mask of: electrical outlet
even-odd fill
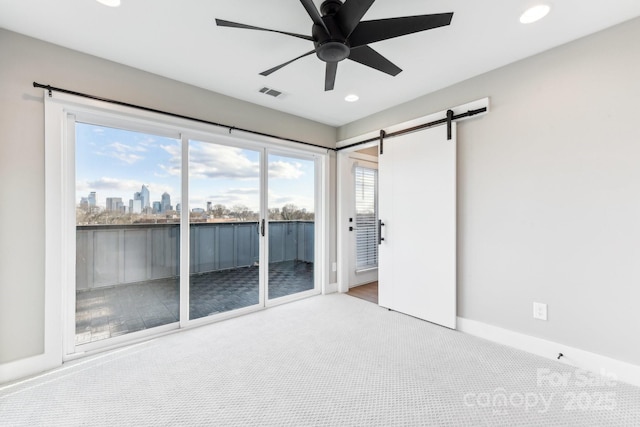
[[[332,264],[332,271],[335,272],[337,271],[337,264],[338,263],[334,262]]]
[[[533,317],[536,319],[547,321],[547,304],[534,302],[533,305]]]

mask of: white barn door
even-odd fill
[[[456,129],[454,121],[452,125],[452,139],[447,141],[447,126],[441,126],[393,138],[384,143],[383,152],[379,158],[379,216],[382,223],[381,232],[382,241],[379,247],[379,305],[400,312],[450,328],[455,329],[456,325]]]

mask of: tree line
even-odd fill
[[[210,210],[199,214],[209,216],[218,219],[225,219],[232,218],[241,221],[257,221],[261,218],[259,212],[253,211],[246,206],[241,204],[235,205],[229,208],[222,204],[217,204],[212,206]],[[309,212],[304,208],[300,208],[295,205],[290,203],[281,207],[272,208],[268,209],[268,214],[269,220],[314,220],[314,212]]]
[[[144,213],[136,214],[100,209],[85,209],[78,207],[76,211],[76,225],[113,225],[151,223],[179,223],[179,213],[174,211],[167,213]],[[238,204],[228,208],[222,204],[217,204],[206,210],[202,209],[190,211],[190,222],[205,222],[213,220],[260,221],[259,212],[253,211],[244,205]],[[268,209],[268,219],[273,221],[284,220],[297,220],[314,221],[314,212],[309,212],[304,208],[300,208],[294,204],[289,203],[281,207],[272,208]]]

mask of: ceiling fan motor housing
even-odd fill
[[[329,32],[328,34],[321,25],[314,24],[312,28],[312,35],[316,49],[316,54],[319,59],[325,62],[339,62],[349,57],[350,53],[350,47],[346,38],[343,34],[335,19],[335,15],[339,10],[343,3],[338,0],[325,0],[322,4],[320,8],[322,15],[322,19]]]
[[[313,22],[311,36],[216,19],[217,25],[221,26],[278,33],[313,42],[315,48],[288,61],[260,73],[263,76],[268,76],[295,61],[315,53],[319,59],[325,63],[325,91],[334,90],[338,62],[348,59],[392,76],[398,75],[403,70],[368,45],[369,44],[423,31],[450,25],[454,12],[361,21],[375,0],[324,0],[318,10],[313,0],[299,0]]]

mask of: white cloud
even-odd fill
[[[147,147],[154,146],[156,142],[156,139],[152,137],[147,135],[144,139],[141,140],[137,143],[142,147]]]
[[[161,145],[161,148],[171,156],[169,160],[169,164],[160,164],[157,166],[168,174],[174,176],[181,176],[181,148],[179,145],[175,145]]]
[[[239,148],[220,146],[212,144],[200,143],[192,143],[189,150],[190,177],[197,179],[216,178],[239,179],[253,179],[259,177],[259,162],[249,159],[243,151]]]
[[[199,142],[191,142],[189,152],[190,177],[197,179],[221,178],[230,179],[259,179],[259,161],[250,159],[243,149]],[[292,161],[277,160],[269,162],[269,179],[276,179],[295,180],[304,176],[303,163]],[[180,176],[181,166],[181,148],[176,145],[162,145],[161,148],[165,150],[171,157],[169,164],[162,164],[158,165],[160,169],[173,176]]]
[[[110,144],[109,143],[108,147],[113,149],[118,152],[126,153],[129,152],[145,152],[148,150],[144,147],[140,146],[131,146],[118,142],[114,142]]]
[[[144,159],[144,157],[134,154],[116,153],[112,153],[108,155],[130,165]]]
[[[304,173],[302,170],[302,164],[297,162],[287,162],[279,160],[280,161],[273,161],[269,163],[269,177],[272,179],[285,179],[292,180],[300,178]]]
[[[144,157],[136,153],[143,153],[147,151],[147,149],[141,146],[131,146],[118,142],[114,142],[104,147],[98,152],[95,154],[111,157],[130,165],[144,159]]]

